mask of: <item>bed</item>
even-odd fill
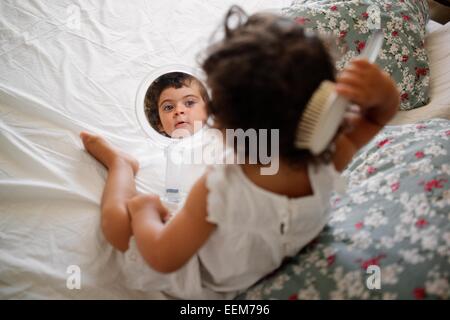
[[[154,70],[170,65],[196,66],[197,53],[208,40],[231,4],[240,3],[247,11],[276,10],[288,5],[291,1],[200,1],[152,1],[136,0],[125,3],[120,1],[68,1],[48,2],[39,0],[20,2],[6,0],[0,3],[0,276],[0,299],[167,299],[161,292],[139,291],[128,288],[117,258],[118,254],[107,244],[100,231],[99,205],[106,174],[106,170],[84,151],[77,134],[83,129],[101,134],[114,144],[138,158],[142,167],[136,178],[138,191],[162,194],[164,187],[164,151],[141,127],[135,110],[137,90]],[[408,130],[418,130],[416,122],[420,121],[431,140],[435,128],[447,127],[448,123],[437,118],[450,119],[450,24],[442,25],[430,22],[426,44],[431,63],[431,99],[428,105],[414,110],[400,112],[384,135],[394,135],[408,139]],[[241,295],[240,298],[330,298],[327,291],[319,295],[316,287],[309,296],[299,287],[311,288],[311,281],[322,281],[320,277],[292,277],[302,266],[301,258],[324,254],[319,240],[318,250],[310,246],[282,268]],[[349,179],[357,186],[358,168],[365,168],[366,160],[375,158],[377,139],[362,152],[347,172]],[[345,256],[340,256],[334,247],[322,257],[336,266],[345,264]],[[448,237],[448,219],[439,226],[436,221],[429,221]],[[80,274],[80,288],[70,286],[74,270]],[[331,224],[320,237],[331,237],[333,228],[342,229],[342,225]],[[393,298],[409,297],[410,291],[405,291],[390,291]],[[363,272],[352,265],[352,277],[362,276]],[[442,167],[448,161],[448,155],[437,159]],[[363,295],[334,295],[341,298],[367,297]],[[443,134],[441,144],[448,151],[449,145]],[[435,190],[445,192],[449,183],[440,181],[444,187]],[[448,203],[438,210],[450,212]],[[447,251],[446,262],[438,265],[444,267],[449,265]],[[407,123],[415,125],[404,127],[393,126]],[[336,223],[352,223],[335,218]],[[337,215],[344,209],[334,208]],[[448,192],[440,198],[448,200]]]

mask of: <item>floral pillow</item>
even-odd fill
[[[383,69],[389,73],[396,82],[400,93],[401,102],[400,110],[408,110],[423,106],[429,102],[429,70],[428,57],[424,46],[425,28],[429,18],[428,11],[428,2],[423,0],[295,0],[290,6],[282,10],[283,15],[294,18],[297,22],[306,28],[320,33],[333,34],[336,38],[338,48],[340,56],[336,64],[338,70],[341,70],[347,61],[359,54],[364,47],[372,29],[381,28],[384,33],[384,42],[382,50],[378,56],[377,62]]]
[[[349,181],[346,194],[336,194],[332,199],[332,207],[328,224],[316,239],[276,270],[241,295],[237,299],[450,299],[450,121],[445,119],[433,119],[403,126],[387,126],[365,147],[356,156],[343,174]],[[373,277],[377,268],[379,283]]]

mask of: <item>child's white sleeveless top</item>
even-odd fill
[[[239,165],[212,166],[208,172],[206,183],[209,191],[207,201],[207,220],[217,225],[217,228],[195,256],[181,269],[173,274],[156,277],[151,281],[143,281],[142,275],[136,275],[135,282],[139,282],[142,287],[146,283],[156,290],[164,290],[171,295],[183,298],[232,298],[280,266],[284,258],[295,255],[298,251],[316,237],[325,225],[327,221],[328,206],[332,190],[339,187],[342,182],[333,165],[308,166],[308,173],[313,191],[313,195],[299,198],[290,198],[262,189],[249,180]],[[132,242],[127,256],[136,249]]]

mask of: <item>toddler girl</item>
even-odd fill
[[[256,14],[246,18],[240,8],[232,7],[227,14],[224,25],[225,38],[210,48],[202,65],[212,94],[208,110],[214,119],[215,127],[223,132],[227,129],[279,129],[279,171],[273,175],[261,175],[262,162],[213,166],[194,184],[182,208],[166,223],[167,210],[156,195],[136,195],[133,178],[139,168],[136,160],[109,145],[103,138],[85,133],[81,134],[86,149],[107,167],[109,171],[102,202],[102,225],[105,236],[119,250],[126,251],[130,247],[124,256],[127,270],[133,286],[143,290],[161,290],[176,298],[232,298],[280,266],[284,258],[294,255],[317,235],[327,222],[327,205],[338,171],[343,170],[357,150],[366,144],[395,114],[399,104],[398,93],[395,85],[388,75],[366,60],[355,59],[335,78],[334,64],[323,44],[316,36],[308,34],[299,26],[290,20],[269,14]],[[338,132],[328,153],[332,153],[329,163],[324,163],[324,157],[314,157],[309,151],[296,148],[294,142],[299,122],[310,98],[323,80],[335,81],[337,92],[360,107],[346,114],[347,129]],[[241,21],[237,26],[230,28],[230,20]]]

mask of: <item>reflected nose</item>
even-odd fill
[[[174,115],[180,115],[185,113],[187,108],[186,107],[184,104],[185,103],[178,103],[175,108],[175,112]]]

